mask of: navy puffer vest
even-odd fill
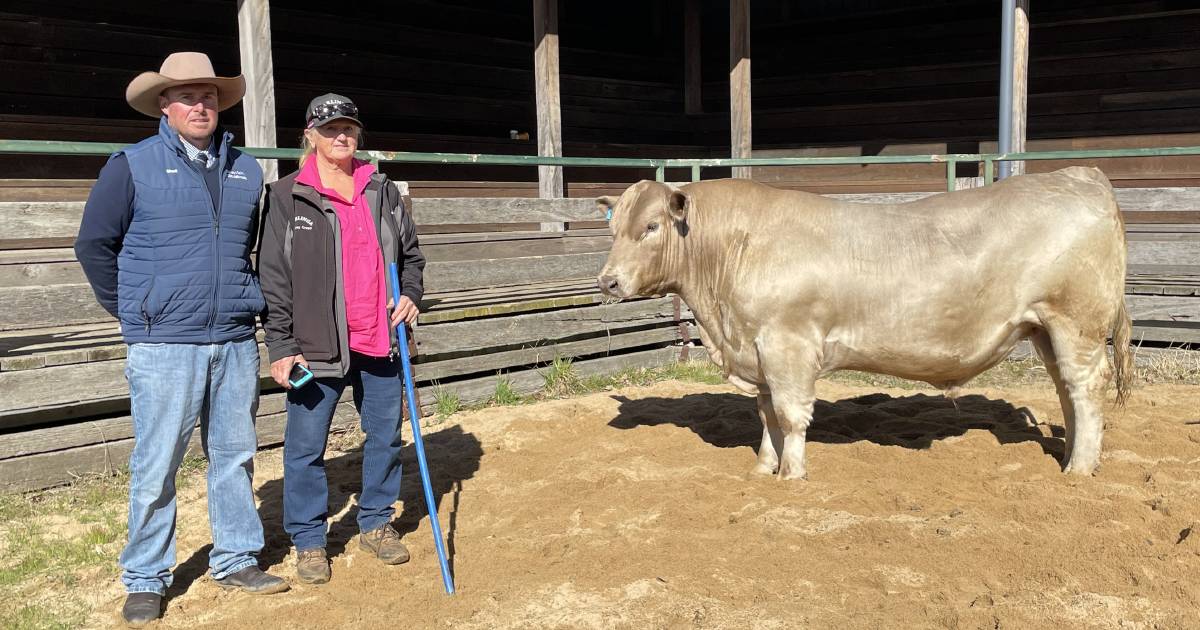
[[[253,158],[231,147],[232,134],[218,132],[219,204],[214,204],[201,170],[190,162],[178,136],[163,116],[158,134],[124,150],[130,167],[135,191],[132,216],[118,259],[118,313],[125,342],[219,343],[253,336],[256,315],[264,308],[264,300],[249,259],[255,237],[258,205],[262,183],[261,169]]]

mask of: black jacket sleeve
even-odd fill
[[[263,215],[262,239],[257,261],[259,278],[266,305],[262,317],[262,321],[269,358],[273,362],[286,357],[301,354],[300,346],[292,334],[292,323],[293,303],[291,265],[284,252],[290,223],[283,205],[277,197],[272,187],[268,184],[265,204],[262,211]]]
[[[419,306],[424,293],[423,280],[423,273],[426,263],[425,258],[419,247],[419,242],[415,224],[412,218],[409,206],[410,200],[400,197],[401,210],[399,218],[401,237],[401,250],[398,257],[402,261],[401,274],[401,295],[409,297],[415,305]]]
[[[109,160],[102,169],[86,203],[74,248],[77,257],[100,305],[113,316],[117,317],[118,257],[123,245],[123,240],[132,220],[132,209],[134,198],[134,186],[128,161],[124,154],[118,154]]]

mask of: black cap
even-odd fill
[[[328,93],[312,99],[306,111],[306,128],[318,127],[337,119],[348,119],[363,127],[362,123],[358,118],[359,112],[357,107],[349,98],[333,93]]]

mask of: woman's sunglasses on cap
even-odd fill
[[[309,115],[308,127],[311,128],[332,119],[342,117],[348,117],[357,118],[359,111],[355,104],[343,102],[336,103],[327,103],[321,104],[313,108]]]

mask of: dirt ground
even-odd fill
[[[401,531],[414,556],[409,564],[387,568],[357,549],[352,503],[362,460],[354,449],[331,452],[333,581],[320,587],[295,584],[289,593],[262,597],[223,592],[205,576],[208,534],[202,482],[188,488],[181,501],[178,575],[161,627],[172,628],[1056,628],[1200,628],[1200,488],[1200,387],[1157,385],[1137,390],[1125,411],[1110,414],[1101,471],[1090,479],[1060,474],[1061,413],[1050,386],[978,390],[952,404],[932,391],[886,390],[824,382],[809,439],[809,481],[793,482],[747,475],[761,431],[753,400],[728,387],[669,382],[570,399],[463,413],[426,431],[426,442],[459,594],[444,596],[412,451],[406,451]],[[281,461],[277,451],[260,455],[256,477],[269,541],[263,564],[292,579],[294,560],[281,527]],[[86,593],[97,606],[88,626],[112,626],[122,598],[119,584],[107,579]]]

